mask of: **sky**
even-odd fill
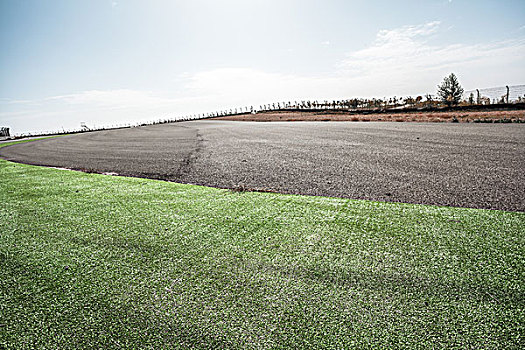
[[[142,0],[0,0],[0,126],[9,126],[12,134],[79,128],[81,121],[92,127],[132,123],[204,113],[230,108],[296,100],[328,100],[364,97],[414,96],[427,93],[434,94],[443,77],[454,71],[465,90],[525,83],[525,1],[451,0],[364,1],[336,0]]]

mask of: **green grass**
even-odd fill
[[[0,348],[14,349],[119,348],[329,348],[521,348],[524,344],[525,214],[508,212],[259,193],[245,193],[142,179],[105,176],[23,165],[0,160]]]

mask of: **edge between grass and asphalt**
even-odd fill
[[[525,213],[263,193],[241,192],[144,179],[91,174],[0,161],[0,349],[125,348],[520,348],[524,343]]]

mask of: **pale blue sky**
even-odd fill
[[[304,98],[327,99],[432,93],[445,74],[455,72],[466,89],[525,83],[525,1],[462,1],[458,0],[382,1],[227,0],[223,1],[97,0],[28,1],[0,0],[0,126],[11,126],[14,132],[49,130],[76,127],[83,121],[90,125],[107,125],[211,111],[222,108]]]

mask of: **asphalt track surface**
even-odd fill
[[[255,190],[297,194],[330,196],[346,198],[518,211],[525,211],[525,125],[513,124],[451,124],[367,122],[276,122],[268,123],[203,120],[125,129],[94,132],[67,136],[14,145],[0,149],[0,157],[22,163],[66,168],[101,173],[115,173],[120,175],[142,177],[241,190]]]

